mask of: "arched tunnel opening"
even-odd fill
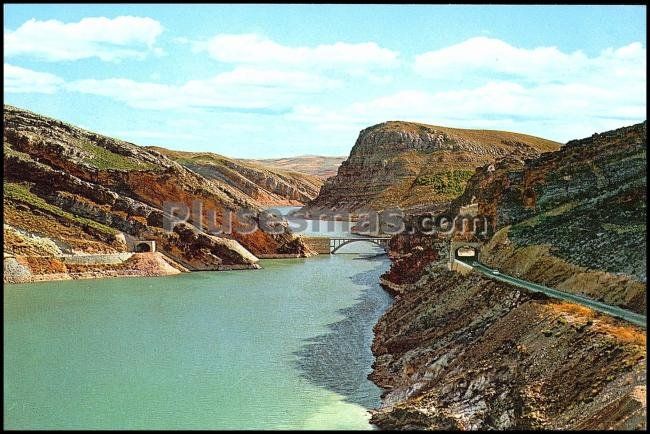
[[[140,243],[136,245],[134,251],[139,253],[146,252],[151,252],[151,246],[147,243]]]
[[[477,248],[470,246],[462,246],[455,250],[455,259],[461,261],[470,263],[474,261],[478,261],[479,254]]]

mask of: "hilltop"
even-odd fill
[[[528,158],[559,149],[559,143],[537,137],[512,132],[450,128],[411,122],[391,121],[369,127],[361,131],[357,140],[348,157],[339,167],[337,175],[327,180],[317,197],[306,205],[302,211],[313,216],[321,214],[327,215],[340,211],[360,212],[366,209],[379,210],[390,207],[410,208],[423,205],[434,206],[447,203],[461,194],[474,169],[510,154],[517,154]]]

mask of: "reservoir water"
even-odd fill
[[[171,277],[85,280],[4,286],[4,428],[207,429],[371,429],[367,410],[379,406],[380,390],[366,378],[371,369],[372,327],[392,301],[378,284],[379,275],[389,267],[387,258],[367,255],[377,250],[371,244],[355,243],[343,248],[364,254],[321,255],[310,259],[261,260],[263,270],[187,273]]]

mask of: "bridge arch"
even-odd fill
[[[356,242],[369,242],[376,245],[380,247],[386,251],[388,251],[388,242],[390,238],[356,238],[342,239],[330,238],[330,253],[335,254],[338,250],[347,245]]]

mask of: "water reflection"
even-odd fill
[[[380,403],[380,389],[367,379],[373,360],[373,356],[370,349],[373,337],[372,328],[393,299],[378,285],[379,277],[388,267],[388,262],[385,257],[358,258],[358,259],[376,262],[376,267],[368,271],[359,273],[350,277],[351,283],[361,286],[357,304],[338,311],[344,318],[328,325],[329,332],[306,340],[299,350],[293,354],[297,356],[294,366],[300,371],[300,376],[314,384],[342,395],[346,401],[363,406],[368,409],[378,407]]]

